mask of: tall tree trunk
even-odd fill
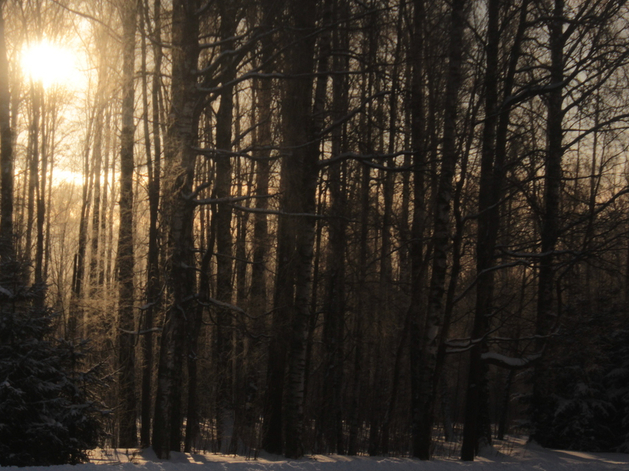
[[[214,342],[215,379],[217,383],[216,406],[217,440],[218,449],[222,451],[222,443],[225,433],[226,419],[232,404],[231,378],[232,340],[231,312],[223,308],[218,308],[216,314],[216,324],[214,330]],[[232,173],[231,151],[232,147],[233,86],[227,85],[222,87],[219,107],[216,118],[216,145],[217,149],[215,157],[216,171],[216,198],[227,198],[231,195]],[[233,267],[233,242],[231,226],[232,218],[232,210],[230,204],[218,203],[216,209],[216,261],[217,273],[216,296],[219,301],[231,304],[233,291],[232,281]],[[236,19],[235,5],[225,4],[219,8],[221,21],[220,34],[225,42],[221,48],[221,52],[226,53],[234,48],[234,43],[228,39],[235,35]],[[224,81],[228,84],[233,79],[235,72],[231,66],[226,72]]]
[[[119,439],[118,446],[126,448],[137,446],[137,441],[135,381],[135,336],[131,333],[135,330],[134,313],[134,258],[133,235],[134,228],[133,211],[134,135],[134,67],[136,22],[139,0],[133,0],[122,7],[121,13],[123,25],[123,62],[121,146],[120,157],[121,166],[120,181],[120,218],[117,259],[119,291],[118,324],[118,343],[119,395],[120,410],[119,417]]]
[[[30,90],[31,104],[31,112],[28,139],[27,155],[28,163],[28,190],[27,208],[26,231],[24,254],[25,259],[29,265],[32,263],[33,243],[33,226],[35,221],[36,209],[36,196],[39,180],[39,147],[40,133],[41,111],[41,104],[43,97],[43,86],[33,78],[31,78]],[[29,279],[32,273],[28,267],[29,272],[28,277]]]
[[[498,49],[500,38],[500,1],[490,0],[488,7],[489,13],[485,86],[485,115],[483,135],[477,238],[477,280],[476,307],[472,335],[472,339],[481,339],[487,334],[493,309],[494,271],[495,252],[500,222],[499,204],[502,197],[508,127],[511,108],[498,109]],[[462,460],[473,460],[483,443],[491,443],[489,416],[487,368],[481,358],[482,353],[487,350],[486,342],[479,342],[470,351],[470,365],[466,403],[466,414],[462,452]],[[524,0],[520,7],[519,21],[510,54],[506,75],[503,80],[502,94],[505,99],[511,95],[522,42],[527,25],[526,22],[529,0]]]
[[[471,339],[481,339],[488,331],[493,308],[493,296],[494,274],[492,268],[499,223],[498,202],[493,200],[495,193],[492,187],[499,182],[494,181],[494,167],[496,139],[498,88],[498,51],[500,36],[499,28],[500,0],[488,0],[488,18],[484,94],[485,92],[485,115],[482,142],[481,169],[479,188],[478,219],[476,247],[476,273],[477,278],[476,305]],[[488,385],[486,375],[487,365],[480,359],[487,346],[485,342],[478,342],[471,349],[466,401],[464,432],[461,457],[465,461],[472,461],[482,445],[491,443],[491,436],[486,437],[481,422],[481,414],[488,411]]]
[[[258,79],[254,80],[255,106],[256,121],[258,125],[255,134],[254,145],[258,148],[253,152],[257,158],[255,165],[255,194],[260,197],[255,199],[255,208],[261,210],[253,215],[253,225],[251,278],[249,296],[249,311],[252,317],[250,327],[253,332],[266,332],[264,316],[268,309],[268,266],[269,235],[267,214],[263,213],[268,209],[268,201],[270,170],[270,150],[272,135],[272,87],[269,80]],[[248,367],[245,376],[248,383],[248,401],[253,403],[262,380],[262,376],[256,366],[262,345],[257,337],[247,338],[249,358],[254,360],[247,363]],[[254,418],[253,414],[248,414],[249,419]],[[253,425],[250,419],[246,425]]]
[[[158,457],[167,459],[170,450],[179,451],[181,442],[181,403],[186,317],[191,312],[193,299],[196,292],[196,281],[193,234],[194,220],[194,203],[186,196],[192,193],[196,156],[193,149],[197,135],[197,118],[194,113],[197,101],[195,71],[198,65],[199,1],[174,0],[173,4],[172,33],[173,48],[171,94],[171,118],[165,144],[165,155],[169,180],[165,182],[164,209],[169,234],[168,247],[168,274],[170,297],[162,333],[153,429],[153,447]]]
[[[413,456],[418,457],[421,446],[421,414],[420,389],[421,347],[420,342],[422,317],[421,306],[423,298],[423,286],[425,281],[424,254],[423,240],[426,222],[425,201],[426,146],[424,141],[425,127],[425,112],[423,83],[424,79],[424,29],[425,9],[424,0],[414,0],[412,43],[410,54],[412,71],[411,82],[411,133],[413,156],[413,210],[411,230],[410,256],[411,274],[411,296],[409,308],[409,355],[411,374],[411,432]]]
[[[294,294],[296,267],[296,226],[291,218],[280,215],[277,229],[276,274],[274,290],[273,308],[267,367],[267,387],[264,400],[262,449],[270,453],[281,454],[284,450],[283,424],[284,420],[283,400],[285,395],[285,373],[287,362],[287,339],[291,338],[290,322],[294,303]],[[295,196],[301,194],[299,178],[301,170],[299,164],[293,162],[294,156],[287,152],[283,155],[280,173],[280,207],[284,213],[299,213],[299,198]],[[294,98],[290,90],[284,90],[282,100],[288,107]],[[286,113],[283,117],[283,129],[288,133],[290,119]],[[283,40],[292,43],[293,39],[284,35]],[[297,80],[290,80],[293,87]],[[291,126],[296,127],[294,121]]]
[[[211,272],[210,263],[214,254],[216,238],[216,217],[212,217],[208,224],[206,218],[202,217],[200,230],[206,239],[206,249],[201,261],[199,275],[199,286],[198,290],[200,303],[197,305],[188,330],[196,333],[189,335],[187,348],[188,386],[188,398],[185,435],[184,452],[191,452],[199,435],[201,415],[198,410],[198,360],[202,357],[203,342],[200,342],[203,323],[203,315],[210,296],[210,280]],[[209,174],[208,181],[213,177]]]
[[[345,249],[347,244],[345,210],[347,204],[344,165],[338,163],[329,169],[330,205],[329,240],[326,266],[328,271],[324,317],[323,341],[325,348],[326,368],[321,396],[322,431],[325,438],[325,452],[344,453],[342,393],[343,385],[346,296],[345,281]],[[333,121],[339,121],[348,113],[348,86],[346,77],[336,73],[333,77]],[[346,128],[339,126],[332,133],[331,149],[333,158],[347,150],[346,141]],[[347,35],[335,28],[333,35],[333,50],[347,50]],[[337,13],[333,21],[344,21],[344,16],[347,12],[347,3],[337,1],[336,9]],[[347,59],[334,56],[333,69],[337,73],[348,69]]]
[[[270,166],[270,153],[268,149],[271,144],[271,121],[272,89],[268,80],[256,80],[256,90],[257,106],[255,110],[257,116],[258,128],[256,134],[256,168],[255,183],[257,199],[255,208],[261,211],[255,213],[254,217],[253,240],[253,259],[251,276],[250,309],[251,314],[256,318],[263,315],[267,309],[267,268],[266,264],[268,248],[268,224],[267,215],[263,212],[268,209],[268,201],[267,197],[269,190]]]
[[[269,304],[267,297],[267,253],[269,248],[268,223],[267,216],[264,212],[268,207],[268,201],[265,197],[269,192],[269,184],[271,165],[269,160],[272,140],[272,110],[273,92],[272,81],[265,79],[255,79],[258,123],[256,144],[258,148],[254,154],[259,158],[256,162],[256,194],[260,196],[256,201],[256,208],[261,210],[254,215],[253,258],[251,281],[251,311],[257,320],[266,312]],[[286,306],[281,306],[279,311],[272,314],[271,337],[268,351],[267,384],[263,406],[263,416],[262,449],[272,453],[282,453],[281,416],[285,350],[279,334],[284,329]],[[270,72],[268,60],[273,52],[272,36],[268,35],[261,40],[261,58],[265,72]],[[274,305],[278,307],[278,294],[289,281],[284,262],[277,267]],[[270,9],[275,2],[263,2],[264,11],[260,12],[268,19],[261,25],[268,32],[273,26],[277,7]],[[278,237],[285,232],[278,227],[277,260],[287,261],[287,243]],[[284,226],[283,218],[279,218],[278,225]],[[261,320],[255,322],[261,325]]]
[[[92,176],[90,170],[90,146],[92,122],[89,123],[84,152],[83,179],[81,210],[79,224],[78,244],[77,251],[74,256],[73,270],[68,321],[67,325],[66,338],[71,340],[76,338],[78,334],[79,321],[83,319],[83,290],[85,270],[85,256],[87,244],[87,233],[92,191]]]
[[[161,84],[161,67],[162,59],[161,36],[161,0],[155,0],[153,9],[154,19],[154,29],[153,34],[155,42],[153,47],[154,61],[154,69],[152,74],[151,93],[152,119],[153,154],[154,161],[148,156],[149,179],[148,186],[149,210],[149,236],[147,260],[147,276],[146,297],[147,307],[144,312],[142,328],[145,332],[141,340],[143,356],[142,373],[141,433],[140,442],[144,448],[150,445],[151,402],[152,396],[153,354],[153,337],[152,332],[155,315],[159,310],[160,286],[159,248],[158,241],[159,232],[158,224],[161,178],[161,142],[159,96]],[[144,9],[146,17],[149,11]]]
[[[15,261],[15,250],[13,238],[13,207],[14,173],[13,138],[10,113],[11,99],[9,88],[9,66],[7,56],[5,37],[4,7],[7,0],[1,0],[0,5],[0,175],[1,190],[0,199],[0,261],[7,267],[7,263]]]
[[[565,35],[563,31],[564,21],[564,0],[555,0],[553,14],[549,24],[550,68],[550,81],[552,88],[548,95],[547,110],[547,145],[545,162],[544,209],[542,214],[541,235],[541,251],[539,269],[537,297],[537,313],[536,334],[538,335],[537,348],[541,352],[545,344],[543,337],[549,334],[557,317],[554,300],[554,280],[555,268],[553,264],[555,259],[554,252],[559,234],[559,215],[563,149],[562,145],[563,129],[564,51]],[[531,409],[532,419],[532,438],[536,437],[537,425],[549,419],[543,404],[545,393],[544,367],[542,363],[535,368]]]
[[[385,170],[383,189],[384,196],[381,274],[381,288],[384,292],[381,296],[381,300],[385,302],[384,306],[388,306],[393,295],[393,286],[392,251],[391,230],[393,215],[393,206],[395,186],[394,172]],[[382,426],[382,451],[385,455],[389,453],[390,429],[397,400],[399,384],[401,360],[407,333],[408,315],[403,317],[405,326],[401,334],[401,342],[397,344],[393,371],[391,377],[390,392],[386,400],[386,406]],[[399,66],[402,50],[402,40],[398,38],[394,55],[394,64],[392,69],[391,92],[389,99],[389,131],[387,152],[390,156],[395,152],[397,131],[399,88]],[[403,20],[406,12],[402,6],[397,19],[397,32],[401,36]],[[387,161],[387,167],[394,167],[394,160],[391,156]],[[384,264],[385,256],[388,261]]]
[[[103,215],[100,222],[100,230],[103,240],[100,245],[99,258],[101,262],[98,275],[98,285],[106,288],[108,268],[110,263],[109,250],[109,240],[108,236],[111,231],[112,223],[107,224],[112,220],[108,216],[108,212],[111,205],[110,200],[110,191],[113,192],[113,185],[110,186],[110,169],[111,139],[111,124],[112,112],[111,107],[107,107],[104,128],[106,132],[105,139],[103,169],[102,208]]]
[[[46,151],[46,111],[43,85],[40,81],[36,86],[39,105],[39,117],[40,123],[38,127],[39,132],[35,139],[40,140],[38,156],[41,164],[41,172],[38,176],[38,180],[36,186],[36,235],[35,258],[34,283],[43,287],[45,282],[43,270],[44,268],[45,228],[46,204],[46,181],[48,169],[48,163]],[[44,291],[38,293],[36,301],[39,306],[43,306],[44,300]]]
[[[102,235],[101,231],[101,213],[102,197],[101,184],[102,180],[103,142],[103,138],[105,131],[104,126],[106,102],[105,94],[106,90],[105,84],[107,69],[106,63],[103,59],[98,66],[98,79],[94,110],[95,115],[93,159],[94,199],[92,217],[91,240],[91,248],[89,270],[90,297],[94,297],[98,293],[99,281],[99,265],[103,263],[100,258],[101,250],[100,248]],[[105,47],[109,44],[105,38],[100,39],[105,42]],[[104,47],[99,53],[104,54]]]
[[[312,36],[316,15],[315,2],[303,3],[297,0],[291,0],[289,7],[296,31],[294,38],[296,42],[289,55],[289,67],[287,72],[295,75],[287,82],[287,92],[285,98],[290,101],[284,104],[287,157],[286,164],[291,166],[289,176],[294,190],[284,198],[296,198],[298,213],[315,215],[316,210],[316,192],[318,180],[319,143],[315,136],[318,122],[312,117],[322,117],[327,79],[326,73],[319,75],[314,100],[314,112],[312,105],[312,73],[314,69],[314,50],[315,42]],[[289,357],[284,398],[285,406],[284,436],[285,442],[284,455],[289,458],[300,458],[303,454],[303,412],[306,344],[310,315],[310,304],[316,221],[314,217],[302,216],[291,222],[296,226],[295,246],[296,250],[294,306],[289,344]],[[327,62],[329,54],[323,53],[318,71],[328,72]]]
[[[462,80],[462,66],[463,32],[465,28],[465,0],[454,0],[452,4],[448,75],[446,84],[444,125],[442,155],[439,181],[437,190],[432,241],[434,249],[431,278],[428,296],[425,327],[421,337],[422,350],[419,371],[418,395],[419,413],[418,437],[413,441],[419,446],[413,449],[413,454],[421,459],[431,459],[432,428],[437,394],[436,388],[441,372],[436,369],[440,335],[443,326],[445,283],[448,266],[448,253],[450,246],[450,228],[451,204],[453,196],[453,178],[458,158],[456,146],[456,132],[458,105],[458,94]]]

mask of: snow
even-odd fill
[[[18,471],[425,471],[491,471],[495,470],[518,471],[560,471],[565,470],[578,471],[629,470],[629,454],[590,453],[570,451],[548,450],[534,444],[526,444],[524,439],[514,439],[507,446],[486,448],[476,462],[462,462],[452,458],[443,457],[427,462],[406,458],[376,457],[351,457],[335,455],[315,455],[296,460],[288,460],[279,456],[263,454],[254,460],[239,456],[230,456],[206,453],[200,454],[171,453],[171,459],[167,461],[158,460],[150,449],[142,451],[136,450],[108,450],[92,452],[92,462],[85,465],[13,468]]]
[[[501,366],[515,368],[521,368],[525,367],[529,365],[534,361],[540,358],[539,354],[532,355],[522,358],[514,358],[510,357],[494,352],[486,352],[481,355],[481,358],[484,360],[500,364]]]

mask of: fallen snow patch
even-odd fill
[[[315,455],[296,460],[288,460],[279,456],[263,454],[255,460],[237,456],[228,456],[208,453],[204,454],[172,453],[170,461],[157,460],[152,450],[116,450],[96,451],[92,453],[93,458],[91,463],[77,466],[61,466],[14,468],[21,471],[419,471],[473,471],[478,470],[539,471],[586,470],[590,471],[629,470],[629,454],[590,453],[554,450],[547,450],[535,444],[526,444],[520,439],[506,454],[493,447],[486,451],[474,462],[463,462],[453,459],[438,459],[428,462],[405,458],[369,457],[351,457],[335,455]]]

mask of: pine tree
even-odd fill
[[[100,432],[100,426],[96,416],[99,407],[91,399],[87,390],[97,382],[95,370],[80,371],[86,351],[85,342],[77,344],[53,337],[55,315],[49,310],[38,306],[37,299],[42,296],[43,287],[37,285],[29,287],[19,282],[18,271],[3,263],[0,272],[12,274],[0,281],[0,466],[37,466],[80,463],[88,460],[86,450],[96,447]]]
[[[610,351],[609,355],[610,363],[605,372],[604,382],[609,399],[614,407],[614,420],[612,420],[610,425],[615,441],[612,443],[614,450],[626,453],[629,452],[629,329],[623,329],[616,332],[612,333]]]

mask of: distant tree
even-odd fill
[[[9,90],[9,64],[7,58],[5,35],[4,7],[5,0],[0,3],[0,184],[1,191],[0,196],[0,260],[7,262],[15,259],[13,216],[14,164],[13,141],[10,112],[11,98]]]

